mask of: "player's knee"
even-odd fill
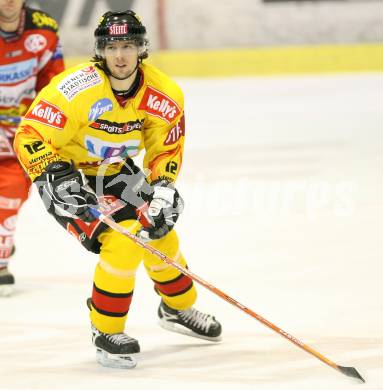
[[[151,241],[150,245],[159,250],[165,252],[174,252],[174,253],[178,252],[179,245],[179,241],[177,233],[173,230],[166,235],[160,239]]]
[[[143,257],[143,249],[126,237],[120,233],[110,229],[108,229],[99,236],[99,240],[101,244],[100,255],[104,268],[108,266],[118,273],[125,270],[135,270]],[[139,227],[135,225],[134,221],[124,221],[119,224],[133,232],[135,232]]]

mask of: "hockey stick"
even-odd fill
[[[348,367],[340,366],[330,360],[312,348],[267,320],[247,307],[237,301],[186,268],[185,268],[158,250],[144,242],[134,234],[117,223],[111,218],[100,213],[99,211],[92,208],[91,211],[98,219],[107,225],[112,229],[119,232],[127,237],[143,248],[159,258],[193,280],[197,282],[218,296],[246,313],[259,321],[264,325],[273,330],[294,344],[317,358],[331,367],[339,371],[345,375],[358,379],[365,382],[363,378],[354,367]]]

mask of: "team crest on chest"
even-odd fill
[[[47,40],[44,35],[38,34],[31,34],[25,39],[24,44],[25,47],[27,51],[34,53],[36,53],[43,50],[47,45]]]

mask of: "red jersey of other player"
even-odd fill
[[[22,117],[25,113],[36,95],[50,80],[54,76],[64,70],[63,58],[57,33],[58,29],[57,22],[46,13],[25,6],[23,0],[0,0],[0,295],[8,294],[11,290],[14,283],[14,276],[8,272],[8,261],[14,250],[14,239],[15,223],[19,209],[28,196],[30,185],[30,180],[19,165],[14,153],[12,145],[15,132]]]

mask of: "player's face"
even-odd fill
[[[138,58],[138,49],[137,45],[133,42],[129,41],[111,41],[106,44],[104,51],[105,60],[108,67],[112,74],[118,78],[123,78],[128,76],[135,68],[137,64]]]
[[[24,0],[0,0],[0,20],[6,22],[11,22],[15,21],[19,18],[22,7]]]

